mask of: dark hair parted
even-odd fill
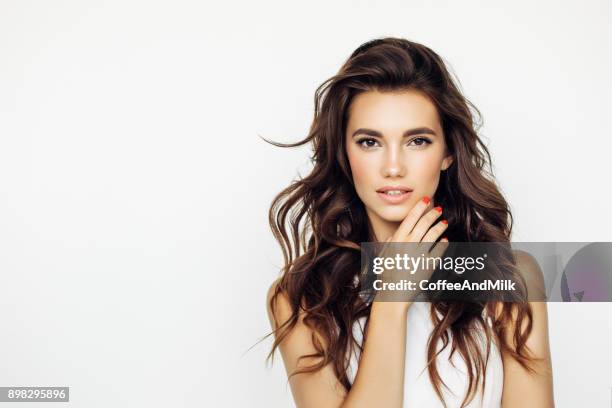
[[[303,322],[318,335],[311,338],[318,353],[301,358],[315,357],[318,363],[295,371],[290,376],[318,370],[331,363],[340,382],[349,390],[351,385],[347,377],[348,355],[358,344],[353,336],[352,326],[358,318],[369,315],[370,307],[359,295],[359,286],[353,283],[360,270],[360,242],[373,241],[373,232],[363,205],[356,193],[346,152],[345,135],[350,103],[358,93],[374,90],[381,92],[416,90],[428,96],[437,108],[447,146],[455,160],[443,174],[433,200],[444,208],[449,227],[445,234],[451,242],[509,242],[513,220],[509,207],[494,181],[489,151],[477,134],[481,115],[476,107],[462,95],[440,56],[426,46],[404,39],[391,37],[372,40],[357,48],[336,74],[321,84],[316,90],[314,118],[308,136],[295,143],[268,142],[280,147],[294,147],[312,143],[312,172],[295,181],[276,196],[269,211],[270,226],[283,251],[285,268],[269,302],[274,314],[275,300],[282,291],[292,307],[292,317],[274,330],[275,340],[267,359],[272,358],[277,347],[303,316]],[[528,371],[534,372],[529,363],[534,359],[525,343],[532,329],[532,310],[527,302],[504,302],[500,313],[496,315],[495,303],[441,302],[432,302],[431,317],[435,327],[429,339],[427,354],[429,376],[441,401],[446,405],[439,386],[444,383],[436,367],[437,346],[440,338],[446,348],[452,332],[452,353],[458,351],[468,367],[469,385],[462,407],[474,399],[480,379],[484,390],[484,376],[490,345],[485,356],[477,346],[478,339],[470,328],[474,323],[483,327],[489,345],[493,339]],[[507,326],[515,318],[514,345],[505,341]],[[483,310],[494,320],[489,327],[483,317]]]

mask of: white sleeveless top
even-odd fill
[[[430,316],[431,302],[414,302],[409,309],[407,317],[407,338],[405,363],[404,404],[408,407],[444,408],[430,380],[426,364],[427,344],[430,335],[433,329],[433,323]],[[459,408],[467,392],[469,381],[466,365],[458,351],[455,351],[451,362],[449,358],[453,335],[449,332],[449,344],[437,357],[436,361],[439,374],[444,383],[452,390],[453,394],[441,383],[441,391],[449,408]],[[500,408],[504,377],[502,361],[498,346],[492,341],[489,358],[487,363],[486,382],[483,399],[481,395],[481,383],[474,397],[466,407],[473,408]],[[351,384],[353,383],[358,369],[360,352],[357,347],[355,351],[350,357],[347,375]],[[353,325],[353,332],[356,340],[362,346],[363,336],[363,329],[367,317],[362,317]],[[481,345],[484,357],[486,353],[486,337],[480,328]],[[442,340],[440,340],[438,349],[442,347]]]

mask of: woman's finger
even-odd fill
[[[393,238],[394,242],[406,242],[409,240],[409,236],[413,229],[416,224],[426,211],[431,205],[431,201],[429,197],[425,196],[415,204],[406,217],[402,222],[396,231]]]
[[[439,221],[433,226],[430,228],[422,239],[423,242],[436,242],[442,235],[446,230],[448,228],[448,224],[447,220],[443,219],[444,220]]]
[[[418,242],[424,241],[424,237],[432,227],[435,221],[441,216],[442,212],[442,208],[438,206],[433,209],[429,210],[427,213],[423,215],[414,228],[411,234],[411,239]],[[439,237],[435,237],[436,239]]]

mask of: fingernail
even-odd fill
[[[442,213],[442,207],[440,206],[436,206],[438,207],[433,208],[440,213]]]
[[[431,201],[429,197],[427,196],[426,195],[423,199],[423,201],[425,204],[429,204],[430,200]]]
[[[448,224],[448,221],[445,219],[444,219],[440,221],[443,222],[441,223]]]
[[[447,237],[443,237],[442,236],[441,241],[448,241],[448,238]]]

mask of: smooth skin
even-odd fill
[[[448,153],[436,107],[425,94],[413,90],[398,92],[369,91],[356,95],[350,107],[346,135],[346,149],[357,194],[364,204],[377,241],[406,242],[448,242],[442,236],[448,225],[442,222],[443,214],[436,210],[433,202],[422,199],[433,196],[439,183],[440,173],[451,165],[453,158]],[[403,407],[407,319],[407,314],[412,302],[373,302],[367,335],[355,380],[349,392],[336,378],[331,364],[316,373],[299,374],[290,378],[291,389],[297,408],[354,407]],[[530,374],[503,352],[504,376],[502,400],[502,408],[554,407],[552,373],[548,333],[547,310],[545,302],[530,302],[533,310],[533,330],[526,344],[542,362],[537,364],[535,375]],[[314,335],[325,345],[322,338],[304,324],[301,315],[298,323],[279,346],[287,373],[316,362],[314,358],[298,360],[300,356],[316,352],[310,336]],[[402,185],[413,189],[411,196],[402,204],[390,204],[379,197],[376,190],[387,185]],[[526,253],[517,253],[518,268],[525,271],[525,277],[543,289],[543,277],[534,259]],[[275,329],[291,316],[291,307],[285,295],[281,293],[276,300],[276,315],[268,308],[271,325]],[[514,327],[508,327],[508,339],[511,345]],[[278,281],[275,281],[268,292],[269,300]]]

